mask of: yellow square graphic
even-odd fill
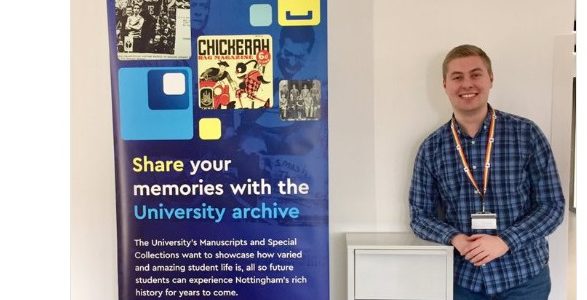
[[[278,0],[278,23],[282,26],[317,26],[320,22],[320,0]]]
[[[199,133],[200,139],[205,140],[216,140],[220,139],[221,135],[221,120],[217,118],[203,118],[199,120]]]

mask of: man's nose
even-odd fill
[[[473,82],[471,78],[466,76],[465,76],[462,82],[462,86],[466,88],[472,87],[473,86]]]

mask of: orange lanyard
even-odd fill
[[[451,121],[451,128],[452,134],[456,144],[456,148],[460,156],[464,169],[466,175],[478,194],[479,194],[481,198],[482,208],[482,212],[485,212],[484,197],[487,190],[489,174],[491,156],[494,142],[495,126],[495,121],[496,117],[495,113],[491,107],[489,107],[489,111],[491,116],[490,126],[488,136],[488,141],[486,146],[485,159],[485,164],[483,176],[483,191],[481,192],[475,179],[472,172],[465,154],[462,145],[461,141],[456,129],[457,125],[454,116]]]

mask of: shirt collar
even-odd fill
[[[498,111],[492,108],[490,104],[489,103],[487,104],[488,108],[487,114],[480,129],[477,133],[474,138],[476,138],[482,134],[486,134],[489,129],[490,124],[491,120],[491,111],[496,114],[496,120],[498,117]],[[458,122],[456,122],[458,135],[465,138],[471,139],[471,137],[463,133],[462,133],[460,125]],[[454,119],[454,112],[452,116]]]

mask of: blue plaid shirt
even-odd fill
[[[497,214],[497,230],[471,230],[471,214],[481,212],[481,200],[465,173],[450,128],[450,121],[430,135],[422,144],[416,157],[410,193],[411,226],[415,234],[421,238],[449,245],[451,240],[458,233],[472,234],[477,233],[486,233],[500,236],[510,248],[506,254],[482,267],[476,267],[455,251],[455,284],[476,292],[495,294],[520,285],[539,273],[548,263],[548,244],[545,238],[563,221],[564,200],[553,155],[546,137],[532,121],[507,113],[496,111],[495,139],[485,203],[486,210]],[[473,139],[459,130],[463,148],[475,178],[481,190],[485,155],[490,119],[489,113],[479,131]]]

